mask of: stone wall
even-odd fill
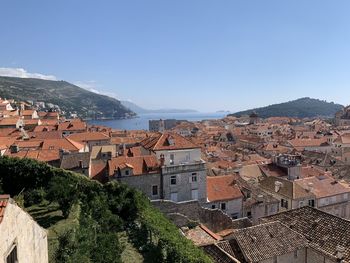
[[[249,220],[232,220],[228,215],[217,209],[210,209],[201,207],[197,201],[190,201],[178,203],[175,203],[171,201],[164,201],[159,200],[155,201],[151,201],[153,205],[158,208],[173,221],[176,225],[181,226],[181,225],[180,216],[173,217],[174,214],[179,214],[185,216],[181,218],[182,222],[186,222],[185,218],[194,221],[198,221],[206,226],[214,232],[219,232],[226,229],[238,228],[247,227],[247,223],[249,226],[250,224]]]
[[[11,251],[13,247],[17,247],[18,262],[33,263],[48,263],[48,252],[47,235],[46,231],[37,224],[29,214],[28,214],[19,207],[10,198],[10,200],[5,209],[4,217],[0,225],[0,262],[5,262],[8,255]]]

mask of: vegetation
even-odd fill
[[[50,103],[54,105],[58,105],[62,111],[68,115],[68,113],[74,113],[83,118],[122,118],[135,115],[134,113],[125,107],[116,99],[103,95],[97,94],[81,88],[65,81],[55,81],[39,79],[7,77],[0,77],[0,97],[4,98],[13,99],[20,101],[29,101]]]
[[[292,117],[303,118],[320,117],[318,116],[327,117],[333,117],[335,113],[343,108],[342,105],[311,98],[303,98],[296,100],[272,105],[265,107],[252,109],[231,114],[228,116],[234,116],[238,117],[246,115],[249,115],[254,112],[258,114],[258,116],[263,118],[276,117]]]
[[[58,263],[65,262],[118,262],[127,261],[127,255],[136,255],[139,259],[142,254],[144,262],[211,262],[202,250],[198,249],[188,240],[182,236],[176,226],[169,221],[161,212],[152,206],[147,198],[140,192],[117,182],[113,182],[103,185],[95,181],[92,181],[81,175],[51,167],[44,163],[33,161],[35,160],[0,157],[0,189],[13,196],[21,196],[28,212],[44,227],[49,230],[50,261]],[[129,262],[137,262],[130,259]]]

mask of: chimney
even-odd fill
[[[165,160],[164,154],[161,154],[160,157],[160,165],[161,167],[164,166]]]
[[[310,181],[307,185],[307,190],[308,192],[312,192],[313,190],[313,183],[311,182]]]
[[[10,146],[10,152],[13,153],[18,153],[19,151],[19,146],[15,144],[14,144]]]
[[[275,184],[275,191],[276,193],[279,192],[279,191],[283,185],[282,182],[276,181]]]
[[[262,194],[258,194],[260,195],[257,195],[257,202],[259,203],[263,203],[264,196]]]
[[[336,248],[337,253],[336,254],[337,259],[342,260],[344,257],[345,248],[341,246],[338,245]]]

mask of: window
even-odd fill
[[[170,180],[170,184],[172,185],[176,185],[177,184],[176,175],[175,176],[171,176]]]
[[[309,200],[308,203],[309,206],[314,207],[315,205],[315,200]]]
[[[251,211],[248,211],[247,213],[247,217],[250,218],[252,218],[252,214]]]
[[[294,258],[298,258],[298,250],[295,250],[294,253]]]
[[[221,210],[226,210],[226,203],[221,203]]]
[[[7,257],[6,259],[6,263],[18,263],[17,252],[17,246],[14,246],[10,253]]]
[[[277,263],[277,256],[274,256],[273,261],[275,263]]]
[[[239,215],[238,213],[234,213],[231,215],[232,219],[238,219]]]
[[[178,196],[177,192],[173,192],[172,194],[171,192],[171,197],[170,195],[171,201],[176,202],[177,202],[178,198]]]
[[[158,195],[158,186],[157,185],[153,185],[152,188],[152,195],[154,196]]]
[[[173,165],[174,163],[174,154],[170,154],[170,165]]]
[[[125,170],[125,175],[128,176],[129,174],[129,170]]]
[[[299,203],[299,207],[303,207],[304,205],[304,201],[300,201]]]
[[[287,209],[288,209],[288,201],[283,199],[281,199],[281,207],[283,207]]]
[[[213,209],[217,208],[216,207],[216,205],[214,204],[210,207]]]
[[[198,200],[198,189],[192,189],[191,194],[192,200]]]
[[[348,200],[348,193],[344,193],[346,194],[343,194],[343,198],[344,200]]]
[[[197,182],[197,173],[192,173],[192,182]]]

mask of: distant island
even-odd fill
[[[265,107],[251,109],[230,114],[227,116],[233,116],[238,117],[255,113],[260,117],[264,118],[275,117],[294,117],[301,118],[324,117],[334,117],[335,113],[342,109],[344,107],[340,104],[336,104],[333,102],[327,102],[322,100],[306,97],[295,100],[283,103],[270,105]]]
[[[75,115],[85,119],[117,119],[128,118],[136,116],[136,113],[122,105],[120,101],[114,98],[109,97],[105,95],[97,94],[79,87],[68,82],[64,81],[56,81],[40,79],[30,78],[4,77],[0,76],[0,97],[5,98],[12,98],[18,101],[24,101],[30,104],[35,104],[40,105],[40,110],[47,110],[54,107],[60,110],[62,114],[68,117]]]
[[[191,109],[173,109],[169,108],[159,109],[147,109],[143,108],[132,102],[128,101],[121,101],[121,104],[132,111],[138,114],[157,113],[194,113],[198,112],[198,111]]]

